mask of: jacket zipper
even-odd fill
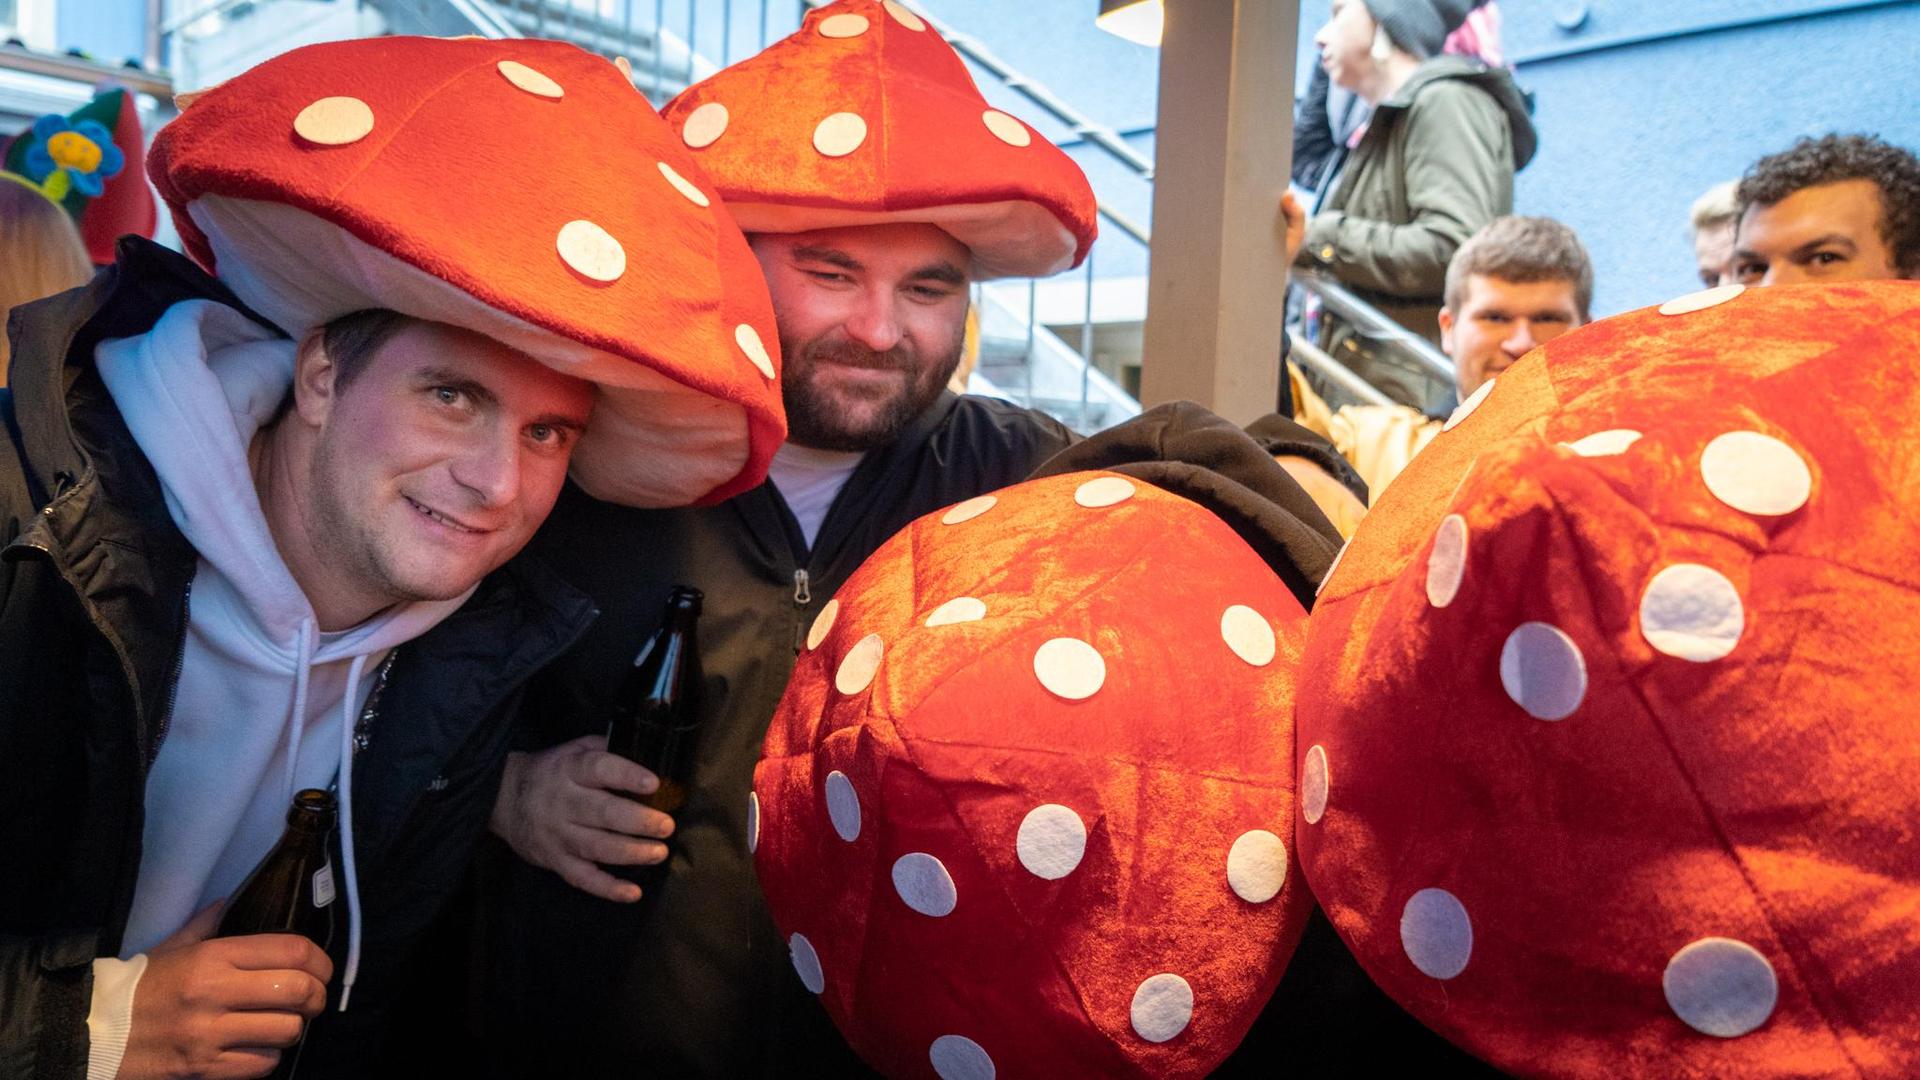
[[[805,615],[811,600],[809,572],[803,568],[797,568],[794,572],[794,583],[793,602],[795,606],[795,623],[793,648],[796,655],[800,652],[805,642],[806,630]]]
[[[146,768],[150,771],[169,729],[172,714],[177,700],[178,688],[184,665],[184,655],[187,644],[192,578],[189,578],[183,590],[181,604],[181,631],[168,686],[168,693],[164,712],[158,718],[158,725],[146,756]]]

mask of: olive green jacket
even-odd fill
[[[1296,262],[1333,276],[1407,328],[1438,343],[1437,320],[1448,262],[1464,241],[1494,218],[1513,212],[1513,176],[1532,159],[1538,142],[1524,99],[1508,73],[1462,57],[1446,55],[1426,61],[1396,93],[1377,106],[1365,134],[1332,179],[1326,199],[1310,222]],[[1322,335],[1323,347],[1393,395],[1419,407],[1428,405],[1417,392],[1412,400],[1369,370],[1364,343],[1346,344],[1352,334],[1338,325]]]

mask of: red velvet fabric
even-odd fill
[[[197,198],[220,196],[290,205],[340,227],[360,240],[525,322],[658,371],[685,386],[744,408],[750,449],[734,478],[704,493],[703,502],[715,502],[759,484],[785,429],[778,384],[749,364],[735,338],[738,326],[752,325],[776,366],[779,348],[770,302],[757,262],[718,201],[702,208],[663,181],[662,162],[706,193],[714,188],[683,147],[616,66],[574,46],[553,41],[385,37],[304,47],[281,54],[200,95],[155,138],[149,168],[190,254],[218,273],[208,242],[185,211]],[[337,95],[360,99],[374,114],[372,133],[345,145],[317,146],[296,134],[295,120],[312,102]],[[579,218],[595,223],[622,244],[626,271],[611,282],[592,281],[568,265],[555,246],[562,227]],[[519,88],[500,72],[502,60],[523,64],[557,83],[564,95],[555,100]]]
[[[677,131],[699,107],[715,102],[727,108],[726,128],[713,143],[693,149],[729,202],[784,209],[788,224],[778,229],[757,223],[743,205],[741,221],[748,230],[785,231],[852,223],[849,214],[860,213],[897,220],[942,220],[937,211],[984,204],[1029,203],[1049,213],[1063,234],[1058,240],[1025,228],[1009,239],[1008,253],[977,252],[996,264],[1041,257],[1044,263],[1017,271],[1039,276],[1083,261],[1097,233],[1095,194],[1076,162],[1028,127],[1029,145],[1015,146],[994,134],[982,117],[989,109],[960,58],[932,28],[912,29],[878,0],[841,0],[809,12],[798,32],[692,86],[662,111]],[[814,134],[820,122],[835,113],[853,113],[866,122],[865,140],[844,156],[826,156],[815,147]],[[822,33],[850,19],[865,19],[865,29],[847,38]],[[1015,131],[1026,127],[1008,116]]]
[[[1467,1050],[1514,1074],[1571,1077],[1913,1077],[1920,1074],[1920,487],[1920,283],[1890,282],[1752,289],[1702,311],[1626,313],[1561,337],[1502,374],[1483,404],[1427,448],[1378,500],[1329,578],[1312,615],[1298,714],[1300,767],[1325,754],[1325,816],[1298,825],[1298,850],[1315,895],[1369,974],[1410,1012]],[[1709,1035],[1684,1019],[1668,983],[1676,954],[1701,938],[1732,938],[1763,958],[1777,984],[1770,1009],[1736,993],[1752,1030]],[[1687,658],[1656,646],[1646,600],[1661,572],[1680,563],[1710,568],[1738,593],[1740,631],[1725,655]],[[1558,627],[1583,658],[1585,692],[1562,720],[1535,719],[1502,679],[1502,649],[1525,621]],[[1471,920],[1471,950],[1458,974],[1439,978],[1414,963],[1459,944],[1407,906],[1424,889],[1448,891]],[[1465,524],[1464,570],[1450,602],[1436,607],[1429,574],[1446,516]],[[1760,513],[1724,501],[1706,482],[1791,491],[1792,458],[1811,476],[1804,503]],[[1706,452],[1716,438],[1739,430],[1775,439],[1788,453],[1774,462],[1746,452],[1747,478]],[[1622,428],[1641,433],[1622,453],[1584,457],[1564,444]],[[1756,974],[1750,958],[1720,972]]]
[[[1197,505],[1137,480],[1131,498],[1103,508],[1076,503],[1081,484],[1115,474],[1073,473],[1003,489],[986,513],[950,526],[939,512],[918,520],[876,552],[839,593],[830,632],[802,654],[756,769],[757,870],[782,935],[803,935],[820,961],[826,1007],[854,1047],[877,1069],[895,1078],[936,1076],[929,1050],[944,1035],[973,1040],[1002,1077],[1201,1077],[1236,1046],[1271,993],[1303,927],[1309,901],[1293,866],[1276,896],[1246,899],[1228,883],[1229,852],[1242,834],[1265,829],[1292,844],[1291,705],[1305,613],[1267,566],[1221,521]],[[1048,803],[1070,808],[1086,828],[1084,856],[1061,877],[1039,877],[1017,852],[1026,816]],[[1104,660],[1104,681],[1089,697],[1070,701],[1044,686],[1035,665],[1042,643],[1066,636],[1091,645]],[[1185,980],[1193,994],[1191,1021],[1166,1041],[1150,1042],[1134,1029],[1134,998],[1142,983],[1165,972]],[[954,883],[952,913],[935,917],[909,908],[892,880],[895,861],[913,852],[938,858]],[[1240,657],[1222,635],[1229,606],[1247,605],[1275,635],[1274,655],[1262,666]],[[886,649],[870,687],[842,694],[835,680],[855,644],[876,633]],[[827,803],[831,773],[843,773],[859,803],[860,829],[850,842],[835,827]],[[930,612],[963,595],[985,604],[979,620],[927,628]]]

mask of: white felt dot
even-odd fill
[[[1280,892],[1285,882],[1288,856],[1284,842],[1277,835],[1265,830],[1253,830],[1242,834],[1232,843],[1227,860],[1227,878],[1232,891],[1248,903],[1265,903]]]
[[[1779,516],[1799,510],[1810,497],[1812,478],[1805,460],[1790,446],[1777,438],[1750,431],[1735,431],[1722,434],[1709,443],[1701,456],[1700,471],[1708,490],[1723,503],[1745,513],[1761,516]]]
[[[1076,504],[1088,508],[1102,508],[1123,502],[1136,493],[1135,485],[1124,477],[1116,476],[1103,476],[1085,482],[1077,488],[1074,496]]]
[[[546,75],[517,61],[505,60],[497,63],[497,70],[516,88],[539,97],[556,100],[561,99],[564,94],[563,87]]]
[[[295,118],[294,128],[297,135],[308,142],[325,146],[349,145],[370,134],[374,125],[373,113],[366,103],[355,97],[337,96],[319,99],[305,107]]]
[[[987,611],[985,603],[973,597],[960,597],[948,601],[933,611],[925,621],[925,626],[930,628],[976,621],[983,619]]]
[[[666,180],[683,196],[696,205],[704,208],[710,206],[710,200],[708,196],[665,162],[658,163],[658,169]]]
[[[1587,687],[1587,677],[1583,655],[1570,637],[1558,628],[1543,622],[1526,622],[1511,632],[1504,643],[1500,658],[1500,676],[1504,689],[1511,699],[1530,715],[1540,720],[1559,721],[1579,708]]]
[[[1639,611],[1642,635],[1661,654],[1701,663],[1721,659],[1734,650],[1744,629],[1743,601],[1733,583],[1719,572],[1700,564],[1682,563],[1666,567],[1652,578],[1642,595]]]
[[[1013,147],[1023,148],[1031,145],[1032,137],[1027,127],[1011,115],[996,110],[988,109],[982,115],[983,121],[990,132],[1001,141]]]
[[[613,60],[614,65],[623,77],[631,81],[633,74],[633,70],[630,60],[624,56],[616,56]]]
[[[932,1042],[929,1051],[929,1060],[940,1080],[995,1080],[996,1072],[994,1062],[982,1047],[971,1039],[956,1035],[943,1035]]]
[[[1611,429],[1592,434],[1573,442],[1564,445],[1575,454],[1585,457],[1596,457],[1613,456],[1623,453],[1642,437],[1642,433],[1631,429]]]
[[[950,509],[940,518],[943,525],[954,525],[969,521],[985,513],[997,504],[997,497],[993,495],[982,495],[963,501]]]
[[[837,599],[830,599],[823,607],[811,625],[806,641],[807,649],[811,651],[818,648],[834,627],[840,608]]]
[[[771,379],[775,378],[775,372],[771,357],[760,335],[751,325],[743,323],[736,327],[735,336],[736,344],[753,365],[766,378]]]
[[[1329,796],[1330,778],[1328,758],[1323,746],[1316,744],[1310,748],[1304,758],[1301,783],[1301,804],[1303,817],[1308,824],[1316,824],[1326,811]]]
[[[884,0],[883,6],[888,13],[905,28],[917,32],[926,30],[926,23],[897,0]]]
[[[1745,284],[1734,283],[1715,287],[1688,294],[1668,301],[1658,308],[1660,314],[1670,316],[1683,315],[1720,305],[1733,299],[1745,291]]]
[[[1332,559],[1315,590],[1315,596],[1319,595],[1331,581],[1345,553],[1350,546],[1350,540],[1343,543]]]
[[[825,986],[824,975],[817,952],[805,936],[796,932],[789,939],[790,959],[797,974],[808,991],[817,995],[823,992]]]
[[[854,645],[842,659],[835,676],[835,688],[843,695],[855,695],[866,689],[874,679],[884,655],[885,647],[879,634],[869,634]]]
[[[1193,990],[1185,979],[1175,974],[1161,973],[1146,979],[1137,988],[1131,1004],[1131,1024],[1137,1035],[1151,1043],[1164,1043],[1179,1035],[1191,1021],[1194,1005]]]
[[[854,842],[861,832],[862,814],[859,799],[850,779],[842,772],[836,770],[829,773],[824,783],[824,792],[830,820],[836,833],[843,841]]]
[[[1106,673],[1103,657],[1089,644],[1076,638],[1055,638],[1046,642],[1036,650],[1033,661],[1036,676],[1047,690],[1067,700],[1082,700],[1095,694],[1103,685]]]
[[[1468,530],[1465,518],[1458,514],[1448,514],[1437,530],[1427,563],[1425,590],[1430,603],[1434,608],[1445,608],[1456,598],[1462,582],[1466,565]]]
[[[856,151],[866,139],[867,125],[863,118],[854,113],[841,112],[829,115],[816,126],[812,141],[817,152],[826,157],[842,157]]]
[[[1243,605],[1233,605],[1226,609],[1221,618],[1221,635],[1230,650],[1243,661],[1255,667],[1265,666],[1275,658],[1277,644],[1276,635],[1270,623],[1256,609]]]
[[[1756,1029],[1768,1020],[1778,1001],[1778,984],[1774,969],[1765,956],[1746,942],[1710,936],[1693,942],[1674,953],[1663,973],[1663,991],[1671,1009],[1683,1022],[1701,1033],[1722,1038],[1738,1037]]]
[[[756,853],[760,826],[759,803],[756,792],[750,792],[747,819],[747,846],[750,854]]]
[[[825,38],[841,39],[857,37],[869,29],[869,21],[865,16],[849,13],[842,13],[827,17],[820,22],[817,30]]]
[[[569,222],[560,229],[556,239],[556,247],[563,261],[576,272],[592,280],[607,283],[617,280],[623,275],[626,265],[626,256],[620,243],[604,229],[591,221],[575,220]]]
[[[1408,958],[1421,972],[1435,979],[1450,979],[1460,974],[1469,963],[1473,941],[1472,925],[1466,909],[1454,895],[1444,889],[1426,888],[1414,893],[1403,910],[1400,926],[1402,944]]]
[[[1084,855],[1087,839],[1085,823],[1073,809],[1059,804],[1043,804],[1028,812],[1020,824],[1016,839],[1016,851],[1021,864],[1037,877],[1053,881],[1065,877],[1079,865]]]
[[[718,102],[708,102],[697,107],[688,114],[680,129],[683,141],[689,148],[700,149],[713,144],[724,134],[730,119],[727,107]]]
[[[893,865],[891,875],[896,891],[904,903],[916,912],[933,917],[943,917],[953,911],[957,903],[957,892],[952,878],[940,860],[930,854],[914,852],[900,857]]]
[[[1484,382],[1463,402],[1456,409],[1443,424],[1442,431],[1450,430],[1468,418],[1491,393],[1497,380],[1492,377]]]

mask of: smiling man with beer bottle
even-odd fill
[[[658,506],[722,497],[758,483],[781,432],[771,310],[739,230],[686,176],[699,171],[618,67],[558,42],[384,38],[295,49],[190,100],[154,144],[150,170],[195,261],[135,239],[91,285],[13,312],[12,388],[0,398],[0,857],[0,1076],[44,1079],[263,1076],[306,1031],[299,1075],[364,1077],[380,1066],[385,1030],[423,933],[459,880],[496,794],[512,706],[526,677],[576,639],[592,615],[588,602],[520,553],[568,477],[613,502]],[[285,872],[318,906],[343,908],[328,952],[298,929],[242,883],[275,845],[296,797],[321,802],[338,789],[337,849]],[[433,154],[456,131],[469,158]]]

